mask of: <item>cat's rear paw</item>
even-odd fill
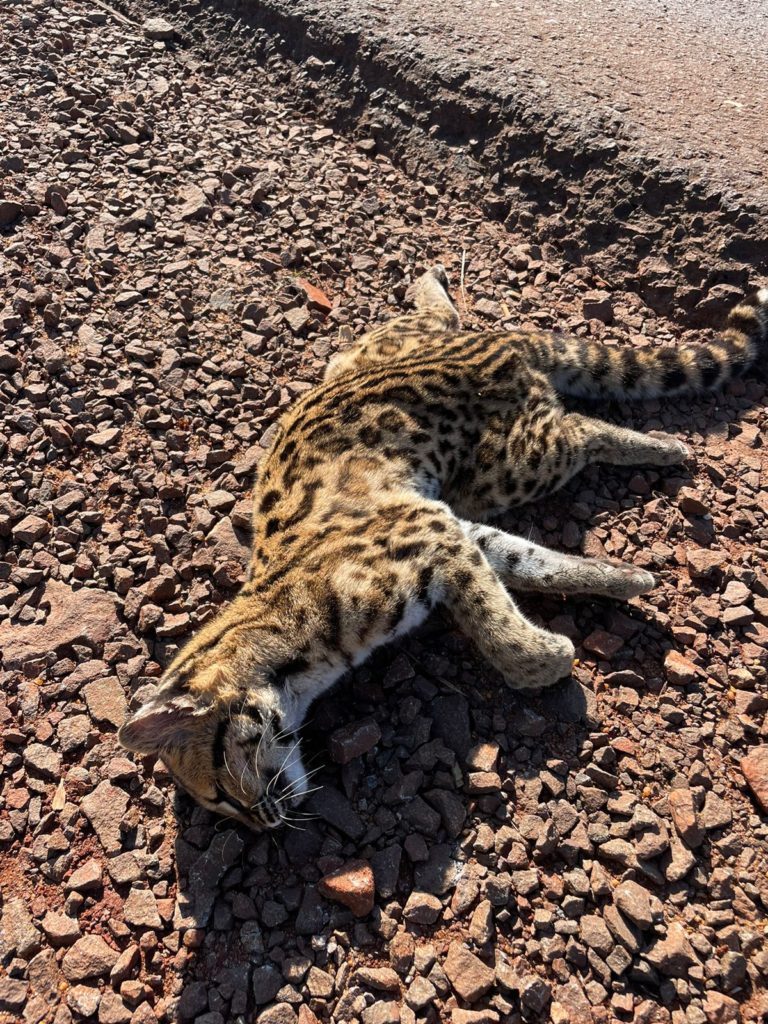
[[[627,564],[610,564],[610,596],[626,600],[649,592],[655,587],[656,583],[655,577],[648,571]]]
[[[426,271],[409,286],[406,292],[406,301],[410,302],[418,308],[438,305],[451,304],[450,296],[448,292],[449,284],[447,273],[443,264],[437,264]]]
[[[692,454],[691,449],[676,437],[667,433],[659,431],[651,431],[647,436],[659,442],[654,448],[651,464],[664,466],[680,464],[690,458]]]

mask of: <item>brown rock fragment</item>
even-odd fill
[[[155,896],[149,889],[132,888],[123,906],[123,917],[127,924],[137,928],[159,929],[162,925]]]
[[[346,764],[372,749],[381,740],[381,731],[377,722],[371,718],[363,721],[351,723],[333,732],[329,741],[329,747],[332,759],[339,764]]]
[[[768,745],[764,744],[753,750],[741,760],[740,766],[748,785],[764,811],[768,813]]]
[[[64,956],[61,967],[65,977],[70,981],[81,981],[90,978],[106,976],[118,960],[120,954],[103,940],[99,935],[86,935],[77,941]]]
[[[665,657],[664,664],[665,673],[668,679],[672,684],[680,686],[688,685],[694,681],[701,672],[696,665],[677,651],[670,650]]]
[[[442,911],[442,904],[439,898],[429,893],[414,891],[409,896],[402,913],[406,921],[417,924],[431,924],[435,922]]]
[[[319,1018],[316,1015],[306,1004],[302,1004],[299,1008],[298,1017],[298,1024],[320,1024]]]
[[[0,201],[0,226],[6,226],[12,223],[20,216],[23,207],[17,202],[9,200]]]
[[[712,576],[722,568],[725,562],[725,554],[720,551],[714,551],[706,549],[691,549],[686,552],[686,563],[690,577],[694,579],[700,579]]]
[[[319,311],[325,314],[330,313],[332,309],[332,302],[324,292],[319,288],[313,285],[303,278],[297,278],[296,282],[304,291],[307,297],[308,303]]]
[[[0,951],[4,957],[15,953],[21,958],[30,958],[40,947],[40,933],[23,899],[17,898],[6,901],[2,909],[2,918],[0,922]]]
[[[584,639],[583,644],[584,649],[596,654],[600,657],[606,660],[610,660],[624,645],[623,639],[602,629],[596,629]]]
[[[445,973],[449,980],[454,990],[461,998],[470,1003],[474,1002],[491,989],[494,983],[495,976],[494,971],[475,955],[469,951],[463,943],[457,940],[451,943],[444,966]]]
[[[209,216],[212,211],[205,194],[199,186],[191,184],[182,188],[179,194],[182,204],[179,211],[179,219],[186,221],[198,220]]]
[[[636,882],[629,880],[625,880],[614,890],[614,903],[630,920],[642,929],[649,929],[653,922],[653,918],[648,891]]]
[[[668,801],[673,822],[678,833],[690,848],[694,848],[701,844],[704,837],[704,832],[700,826],[691,790],[686,787],[669,791]]]
[[[48,940],[53,947],[72,945],[81,935],[80,927],[77,920],[64,914],[48,911],[42,921],[42,926]]]
[[[72,589],[69,585],[51,579],[46,585],[43,602],[50,604],[50,612],[44,624],[18,625],[7,620],[0,624],[0,644],[6,669],[22,668],[27,661],[48,655],[52,651],[74,643],[86,643],[92,647],[103,645],[118,624],[114,597],[104,592],[90,588]]]
[[[699,963],[695,953],[683,926],[679,922],[671,924],[665,938],[656,940],[645,955],[648,962],[662,973],[670,977],[686,977],[690,968]]]
[[[119,682],[115,676],[108,677],[92,681],[83,688],[83,692],[87,706],[92,718],[99,724],[106,723],[118,728],[125,722],[127,706],[125,695]]]
[[[707,514],[710,510],[708,505],[702,501],[698,493],[695,489],[688,487],[682,487],[678,493],[678,503],[680,508],[686,515],[703,516]]]
[[[709,1024],[728,1024],[739,1021],[739,1001],[715,991],[706,992],[703,1007],[704,1013]]]
[[[99,838],[106,853],[111,854],[120,852],[122,845],[120,824],[128,804],[128,796],[123,790],[104,780],[99,786],[82,800],[81,806]]]
[[[376,968],[372,967],[361,967],[356,970],[353,976],[355,982],[376,990],[395,992],[400,992],[400,979],[394,969],[385,967]]]
[[[318,891],[325,897],[348,907],[357,917],[363,917],[370,913],[374,904],[374,878],[372,868],[366,860],[351,860],[340,868],[324,876],[318,883]]]
[[[596,290],[586,293],[583,299],[583,314],[586,319],[595,319],[607,324],[613,322],[613,309],[611,296],[608,292],[600,290]]]

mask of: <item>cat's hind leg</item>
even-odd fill
[[[407,300],[412,301],[418,312],[429,312],[444,330],[458,330],[460,326],[458,312],[451,298],[448,290],[449,284],[445,269],[441,264],[437,264],[415,280],[406,293]]]
[[[508,587],[522,591],[549,592],[561,594],[592,594],[626,600],[647,592],[653,588],[655,581],[651,573],[628,564],[620,564],[558,552],[488,525],[462,521],[462,525],[468,537],[477,543],[493,569]]]
[[[460,329],[458,313],[447,291],[448,283],[446,273],[442,265],[437,265],[415,280],[408,290],[407,297],[417,307],[415,312],[402,315],[371,329],[349,348],[333,356],[326,368],[324,379],[329,380],[348,370],[363,370],[375,364],[404,357],[417,351],[436,336],[453,334]]]
[[[591,417],[570,413],[562,418],[562,432],[570,448],[586,463],[599,462],[622,466],[641,465],[666,466],[681,464],[690,456],[690,450],[683,442],[671,435],[660,432],[644,433],[622,427]]]
[[[639,432],[576,413],[564,413],[559,405],[545,398],[536,406],[532,403],[510,423],[499,416],[499,423],[489,422],[472,459],[468,461],[460,478],[460,487],[446,496],[456,513],[467,520],[478,521],[557,490],[590,463],[604,463],[622,466],[639,465],[670,466],[682,463],[691,454],[684,443],[669,434]]]

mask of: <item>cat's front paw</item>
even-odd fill
[[[557,634],[548,634],[536,654],[530,656],[519,666],[519,671],[510,683],[515,689],[542,689],[553,685],[571,674],[575,653],[574,645],[567,637]]]

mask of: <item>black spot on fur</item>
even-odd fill
[[[287,677],[298,674],[306,670],[309,666],[309,661],[304,657],[296,657],[277,666],[274,670],[275,677],[281,681]]]
[[[377,423],[379,428],[385,431],[390,431],[395,432],[401,429],[404,423],[403,417],[394,410],[386,410],[378,416]]]
[[[395,605],[389,617],[386,628],[386,632],[390,632],[394,630],[401,621],[407,605],[407,602],[405,598],[400,598]]]
[[[411,542],[413,543],[403,544],[391,547],[388,552],[391,559],[397,561],[405,560],[421,553],[424,549],[424,544],[420,542]]]
[[[381,431],[371,426],[364,426],[359,432],[358,437],[362,444],[370,447],[374,447],[379,444],[382,438]]]
[[[279,458],[281,462],[285,462],[289,460],[296,450],[297,444],[296,440],[290,440],[284,445],[279,454]]]
[[[276,490],[269,490],[264,495],[260,504],[259,509],[260,513],[266,514],[270,512],[280,498],[280,492]]]
[[[326,630],[324,639],[328,648],[334,650],[340,648],[341,634],[341,608],[339,598],[335,591],[329,588],[325,596],[325,600],[324,605],[326,613]]]
[[[717,360],[711,355],[702,356],[699,363],[701,374],[702,387],[711,388],[718,379],[721,371],[721,367]]]
[[[684,386],[687,380],[686,374],[682,368],[678,366],[665,370],[662,377],[662,390],[669,391],[675,390],[680,387]]]
[[[621,381],[624,388],[629,391],[633,390],[643,375],[643,370],[641,365],[635,352],[631,350],[626,350],[622,353],[621,376]]]
[[[428,590],[434,574],[433,566],[429,565],[421,569],[418,579],[417,588],[417,593],[419,601],[423,603],[428,600]]]
[[[346,424],[351,424],[356,422],[362,417],[362,411],[358,405],[355,404],[346,406],[341,412],[340,421]]]
[[[602,381],[609,372],[611,364],[611,356],[609,350],[601,350],[590,370],[592,378],[597,382]]]

